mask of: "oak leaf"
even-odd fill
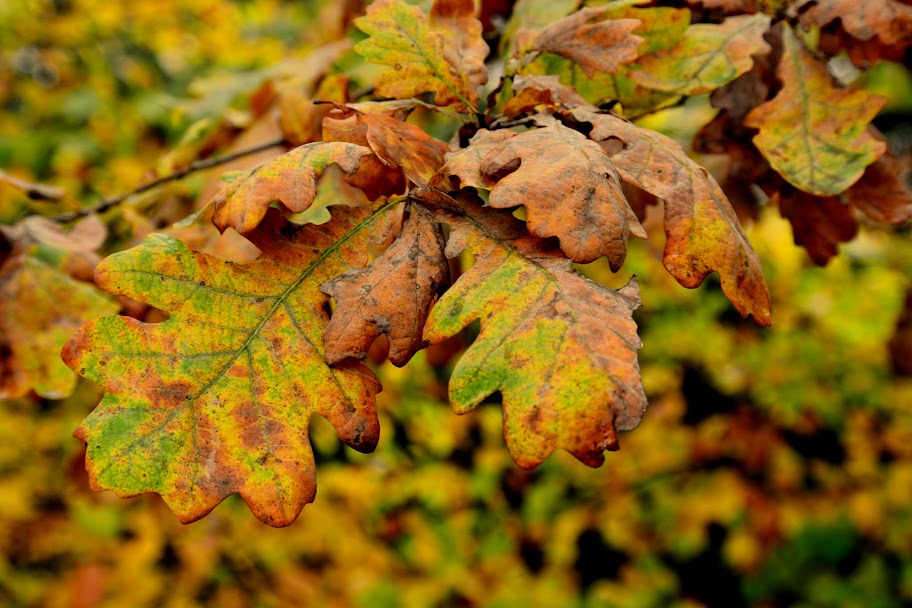
[[[145,324],[126,317],[107,317],[85,325],[64,348],[63,358],[70,367],[104,387],[106,396],[75,434],[87,443],[87,466],[93,489],[110,489],[123,498],[146,492],[158,492],[183,523],[203,517],[228,495],[239,492],[258,518],[273,526],[289,525],[315,494],[315,465],[307,434],[308,422],[313,413],[326,417],[346,444],[361,451],[372,451],[379,433],[374,397],[381,388],[370,370],[350,358],[330,368],[324,359],[323,331],[329,321],[327,299],[319,285],[352,266],[363,266],[372,223],[393,204],[387,203],[373,211],[367,207],[335,207],[330,223],[297,227],[288,223],[273,209],[248,237],[263,252],[259,259],[243,266],[189,250],[179,241],[163,235],[151,235],[139,246],[107,258],[96,270],[96,282],[106,290],[142,300],[171,314],[163,324]]]
[[[491,188],[489,206],[502,209],[523,205],[526,209],[529,232],[538,237],[557,236],[565,254],[576,262],[589,262],[606,255],[612,270],[619,269],[626,255],[626,247],[629,233],[645,239],[646,234],[623,195],[616,170],[600,147],[578,132],[559,124],[519,134],[504,140],[489,150],[481,160],[478,171],[489,178],[499,177]],[[470,146],[461,152],[464,158],[474,154]]]
[[[788,220],[792,226],[794,240],[795,244],[804,247],[812,261],[819,266],[825,266],[830,259],[838,254],[838,244],[852,240],[858,232],[858,225],[853,215],[851,206],[842,202],[836,197],[820,197],[797,190],[788,193],[780,193],[776,197],[782,217]]]
[[[3,250],[0,265],[0,362],[0,399],[21,397],[33,389],[41,397],[58,399],[71,395],[76,383],[76,376],[60,361],[60,350],[76,328],[95,317],[117,313],[119,307],[92,285],[81,280],[90,280],[97,258],[95,251],[105,240],[106,230],[96,216],[89,216],[66,233],[52,221],[38,217],[31,217],[14,226],[0,228],[0,246]]]
[[[909,188],[910,163],[904,163],[889,151],[866,168],[864,175],[845,193],[853,206],[870,219],[887,224],[900,225],[912,219],[912,193]]]
[[[851,36],[863,42],[876,38],[886,45],[899,45],[906,48],[912,45],[912,7],[895,0],[868,0],[860,3],[855,0],[804,0],[797,5],[802,25],[806,27],[813,25],[824,27],[839,19],[843,29]]]
[[[233,181],[219,192],[213,200],[214,210],[213,221],[222,232],[231,226],[241,233],[250,232],[258,225],[273,202],[279,202],[292,212],[299,213],[308,209],[315,199],[317,179],[330,164],[335,163],[350,175],[357,171],[362,157],[370,154],[370,150],[362,146],[340,142],[320,142],[300,146],[266,163]]]
[[[449,269],[444,253],[445,240],[442,233],[427,211],[418,205],[413,205],[402,232],[391,246],[366,268],[349,270],[323,284],[322,291],[336,300],[336,308],[324,334],[327,362],[334,364],[348,357],[364,358],[374,340],[382,334],[389,339],[389,360],[401,368],[418,351],[426,346],[422,333],[425,322],[439,290],[448,281]]]
[[[522,29],[516,33],[514,56],[518,57],[531,51],[547,51],[569,59],[579,66],[587,76],[592,77],[596,71],[612,73],[620,66],[634,61],[638,55],[637,48],[644,40],[630,33],[642,24],[638,19],[601,19],[609,10],[605,7],[586,7],[539,30]]]
[[[860,178],[866,167],[885,152],[886,144],[872,137],[868,130],[868,124],[887,100],[861,90],[836,88],[824,64],[807,51],[789,27],[783,26],[783,53],[776,73],[784,86],[773,99],[757,107],[746,116],[744,125],[760,130],[753,141],[775,171],[798,189],[820,196],[835,195],[845,190]]]
[[[647,407],[640,380],[636,352],[641,345],[631,313],[640,303],[635,279],[619,291],[610,290],[571,271],[571,263],[553,244],[530,236],[521,223],[505,211],[491,211],[469,201],[461,214],[441,210],[438,217],[452,226],[446,254],[453,258],[465,250],[474,255],[477,262],[438,300],[425,327],[425,338],[437,344],[478,319],[481,323],[480,334],[458,362],[449,381],[450,400],[456,413],[464,413],[498,390],[503,395],[504,431],[508,448],[518,466],[529,469],[543,462],[556,448],[565,449],[589,466],[600,466],[604,460],[603,451],[618,449],[616,431],[635,428]]]
[[[570,112],[575,119],[592,124],[591,138],[596,141],[620,140],[624,147],[609,159],[623,180],[664,200],[666,244],[663,261],[666,268],[681,285],[690,288],[698,287],[710,272],[719,272],[723,291],[745,318],[750,313],[759,325],[770,325],[770,299],[762,273],[761,265],[723,191],[709,173],[688,157],[678,143],[659,133],[639,127],[618,117],[584,108]]]
[[[402,0],[377,0],[368,7],[366,15],[355,20],[355,25],[369,36],[354,47],[367,61],[394,67],[378,79],[375,86],[380,95],[396,98],[414,97],[426,92],[433,92],[435,104],[446,106],[452,104],[462,113],[475,112],[479,97],[475,87],[486,80],[487,74],[483,64],[485,54],[482,45],[486,46],[480,36],[481,28],[471,16],[471,0],[439,0],[432,9],[434,16],[431,21],[418,7],[408,5]],[[448,45],[457,42],[457,48]]]
[[[753,64],[752,55],[762,55],[770,52],[770,46],[762,39],[770,24],[770,17],[761,14],[732,16],[719,24],[696,24],[689,27],[681,40],[673,46],[664,48],[638,59],[636,67],[628,76],[644,87],[681,95],[694,95],[711,91],[724,85],[750,70]]]

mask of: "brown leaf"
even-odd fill
[[[530,51],[547,51],[569,59],[581,67],[588,77],[592,77],[596,71],[612,73],[620,66],[633,62],[638,56],[637,49],[644,39],[630,33],[642,24],[639,19],[613,19],[599,20],[609,9],[605,7],[586,7],[539,30],[522,29],[516,33],[516,50],[514,55],[518,57]]]
[[[902,163],[893,153],[889,152],[866,168],[864,175],[845,193],[848,199],[855,208],[874,221],[896,225],[900,225],[912,219],[912,195],[909,188],[909,163]]]
[[[490,131],[485,129],[479,129],[470,141],[468,146],[447,154],[445,163],[431,179],[429,185],[434,188],[440,188],[446,181],[449,185],[448,191],[457,191],[462,187],[484,188],[490,190],[496,184],[495,180],[481,172],[480,165],[485,156],[493,150],[501,143],[515,136],[515,132],[507,130]]]
[[[445,240],[439,227],[420,205],[413,205],[403,231],[393,244],[367,268],[350,270],[324,283],[320,290],[336,300],[336,308],[324,334],[327,363],[334,364],[348,357],[364,358],[375,339],[385,334],[389,341],[389,360],[399,367],[405,365],[416,352],[427,345],[422,334],[425,322],[439,290],[449,280],[448,264],[444,255]]]
[[[797,4],[801,23],[805,28],[815,25],[823,27],[830,24],[838,19],[846,33],[859,40],[866,41],[876,38],[888,45],[900,45],[906,48],[912,44],[912,8],[896,0],[865,0],[861,3],[857,0],[805,0]]]
[[[512,208],[522,204],[526,208],[529,231],[539,237],[557,237],[565,254],[576,262],[589,262],[606,255],[611,268],[616,271],[623,263],[629,233],[645,238],[646,234],[623,195],[617,173],[602,149],[576,131],[559,125],[521,133],[498,144],[483,157],[479,166],[480,173],[496,181],[489,198],[489,206],[496,208]]]
[[[770,300],[759,261],[724,193],[709,173],[689,158],[677,143],[664,135],[642,128],[610,114],[600,114],[587,109],[577,109],[570,113],[579,121],[592,123],[593,127],[590,137],[597,142],[618,138],[625,144],[621,151],[611,156],[610,161],[624,180],[664,200],[666,243],[663,262],[667,270],[685,287],[692,288],[699,286],[710,272],[719,272],[723,291],[744,317],[751,313],[759,325],[770,325]]]
[[[787,194],[781,194],[778,198],[780,214],[792,224],[795,245],[804,247],[815,264],[822,266],[826,265],[830,259],[838,254],[837,244],[852,240],[857,234],[858,226],[853,216],[851,207],[840,202],[837,197],[819,197],[795,189]]]
[[[376,154],[372,153],[361,158],[360,166],[354,174],[346,176],[346,181],[353,186],[361,189],[370,200],[376,200],[382,196],[391,196],[404,193],[406,186],[405,176],[401,168],[397,166],[391,168],[381,161]],[[367,137],[368,127],[364,121],[359,121],[356,114],[343,119],[335,118],[331,116],[323,119],[323,141],[349,142],[370,149],[370,144]]]
[[[896,376],[912,377],[912,284],[909,285],[906,294],[903,308],[897,321],[895,332],[888,344],[893,372]]]
[[[589,105],[587,101],[583,98],[571,87],[561,84],[558,76],[533,76],[519,75],[514,78],[513,89],[515,96],[507,102],[502,111],[503,116],[510,118],[529,112],[539,106],[545,105],[549,110],[568,109]]]
[[[419,186],[427,186],[427,181],[440,167],[449,148],[446,144],[430,136],[419,127],[380,113],[357,113],[348,128],[359,133],[363,130],[367,143],[382,163],[387,167],[393,169],[400,167],[408,179]],[[331,121],[325,121],[324,128],[330,127],[329,135],[333,135]]]

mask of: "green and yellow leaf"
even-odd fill
[[[159,493],[182,522],[199,520],[230,494],[240,493],[258,519],[274,526],[290,525],[316,492],[314,459],[307,434],[308,422],[315,413],[327,419],[348,446],[370,452],[377,443],[379,430],[373,396],[381,389],[374,375],[360,363],[349,358],[330,368],[324,359],[323,331],[329,321],[327,299],[319,285],[350,267],[364,266],[371,226],[390,204],[372,210],[366,207],[336,207],[328,224],[295,227],[273,209],[248,237],[264,252],[258,260],[243,266],[187,249],[181,242],[163,235],[151,235],[139,246],[107,258],[97,269],[96,282],[109,292],[137,298],[170,314],[164,323],[148,324],[124,317],[107,317],[85,325],[66,346],[62,357],[71,368],[105,388],[105,398],[75,433],[87,443],[87,466],[93,489],[110,489],[123,498],[147,492]]]
[[[750,70],[753,64],[752,55],[761,55],[770,52],[770,46],[762,39],[770,24],[770,17],[761,14],[730,17],[720,24],[696,24],[689,27],[680,41],[673,46],[663,48],[638,59],[636,69],[629,72],[630,77],[641,86],[678,95],[693,95],[709,92],[724,85]]]
[[[409,5],[402,0],[377,0],[368,7],[366,15],[355,20],[355,25],[369,36],[354,47],[368,62],[391,66],[393,70],[385,73],[376,81],[375,89],[380,95],[401,99],[432,91],[435,103],[443,106],[455,104],[457,110],[464,113],[476,112],[479,97],[475,87],[486,80],[487,74],[483,64],[486,46],[481,37],[481,29],[468,6],[474,4],[469,0],[437,0],[431,21],[418,7]]]
[[[508,449],[518,465],[529,469],[543,462],[555,449],[565,449],[589,466],[601,466],[605,450],[618,449],[616,431],[632,429],[638,424],[647,406],[636,357],[640,343],[631,312],[640,305],[636,280],[617,292],[587,280],[571,270],[571,262],[552,244],[531,236],[509,212],[483,209],[473,201],[464,201],[463,214],[442,210],[439,217],[453,228],[446,255],[453,258],[465,250],[475,256],[476,264],[457,280],[431,311],[424,336],[434,344],[452,336],[474,320],[481,320],[481,332],[456,365],[449,386],[451,404],[457,413],[465,413],[496,391],[503,395],[503,425]]]
[[[783,51],[776,74],[784,85],[773,99],[753,109],[745,118],[744,125],[760,130],[752,140],[775,171],[793,185],[806,192],[820,196],[829,196],[843,192],[860,178],[868,166],[886,152],[886,144],[874,138],[868,131],[869,123],[886,102],[885,98],[860,90],[835,86],[824,64],[811,54],[788,27],[783,26]]]

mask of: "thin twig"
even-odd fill
[[[285,144],[286,140],[282,137],[274,140],[222,156],[212,158],[194,162],[183,169],[148,182],[128,192],[112,197],[106,198],[94,205],[83,209],[79,211],[50,218],[60,222],[69,222],[96,213],[101,213],[120,204],[129,198],[155,188],[164,184],[181,179],[191,173],[231,162],[237,159]]]
[[[488,128],[491,130],[495,130],[514,127],[515,126],[527,125],[534,124],[534,120],[533,117],[525,117],[512,120],[502,121],[496,121]]]
[[[13,176],[1,170],[0,171],[0,183],[4,183],[23,192],[30,200],[47,201],[58,201],[64,197],[66,193],[62,188],[27,181]]]

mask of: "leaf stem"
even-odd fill
[[[129,198],[173,181],[179,180],[191,173],[231,162],[237,159],[288,143],[286,139],[282,137],[228,154],[194,162],[182,169],[155,179],[139,186],[131,191],[103,199],[94,205],[75,212],[56,216],[49,219],[61,222],[69,222],[96,213],[102,213],[120,204]]]

